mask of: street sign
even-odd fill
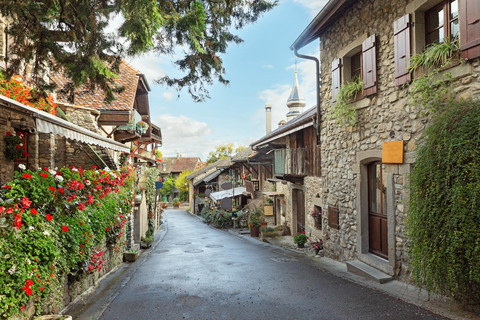
[[[155,183],[156,187],[157,190],[162,188],[163,187],[163,183],[159,181],[158,181]]]

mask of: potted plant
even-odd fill
[[[124,261],[127,262],[135,262],[137,260],[138,256],[138,250],[132,250],[124,252]]]
[[[181,204],[179,198],[177,198],[177,197],[173,199],[173,204],[174,208],[179,208],[180,204]]]
[[[266,197],[264,201],[264,213],[266,216],[270,216],[273,215],[273,199],[270,197]]]
[[[161,206],[163,210],[164,209],[168,208],[168,203],[166,202],[161,202]]]
[[[257,237],[259,236],[260,224],[261,220],[263,216],[263,211],[261,207],[257,207],[255,206],[251,213],[250,211],[248,222],[248,225],[250,229],[250,233],[252,237]]]
[[[308,237],[306,236],[304,231],[301,233],[296,233],[296,235],[294,237],[294,243],[297,244],[298,248],[304,248],[304,244],[308,241]]]

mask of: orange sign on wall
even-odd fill
[[[399,164],[403,163],[404,157],[404,141],[392,141],[390,142],[384,142],[383,144],[382,155],[382,162],[385,163],[395,163]]]

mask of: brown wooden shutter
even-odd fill
[[[410,65],[411,50],[410,29],[410,16],[411,15],[407,14],[394,22],[394,43],[395,65],[395,85],[399,86],[411,80],[411,75],[408,69]]]
[[[341,59],[337,59],[332,62],[332,100],[335,100],[335,98],[337,94],[340,89],[341,83]]]
[[[377,92],[377,86],[376,88],[377,81],[376,58],[376,47],[375,34],[373,34],[362,43],[362,72],[363,80],[364,96],[368,96]]]
[[[459,10],[459,14],[461,50],[462,59],[472,59],[480,56],[480,0],[464,0],[459,2],[460,7]]]

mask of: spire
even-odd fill
[[[306,102],[302,94],[299,89],[298,81],[297,76],[297,70],[295,70],[295,77],[294,84],[289,97],[287,101],[287,105],[289,109],[289,111],[287,114],[287,121],[291,120],[303,112],[303,109],[306,104]]]

